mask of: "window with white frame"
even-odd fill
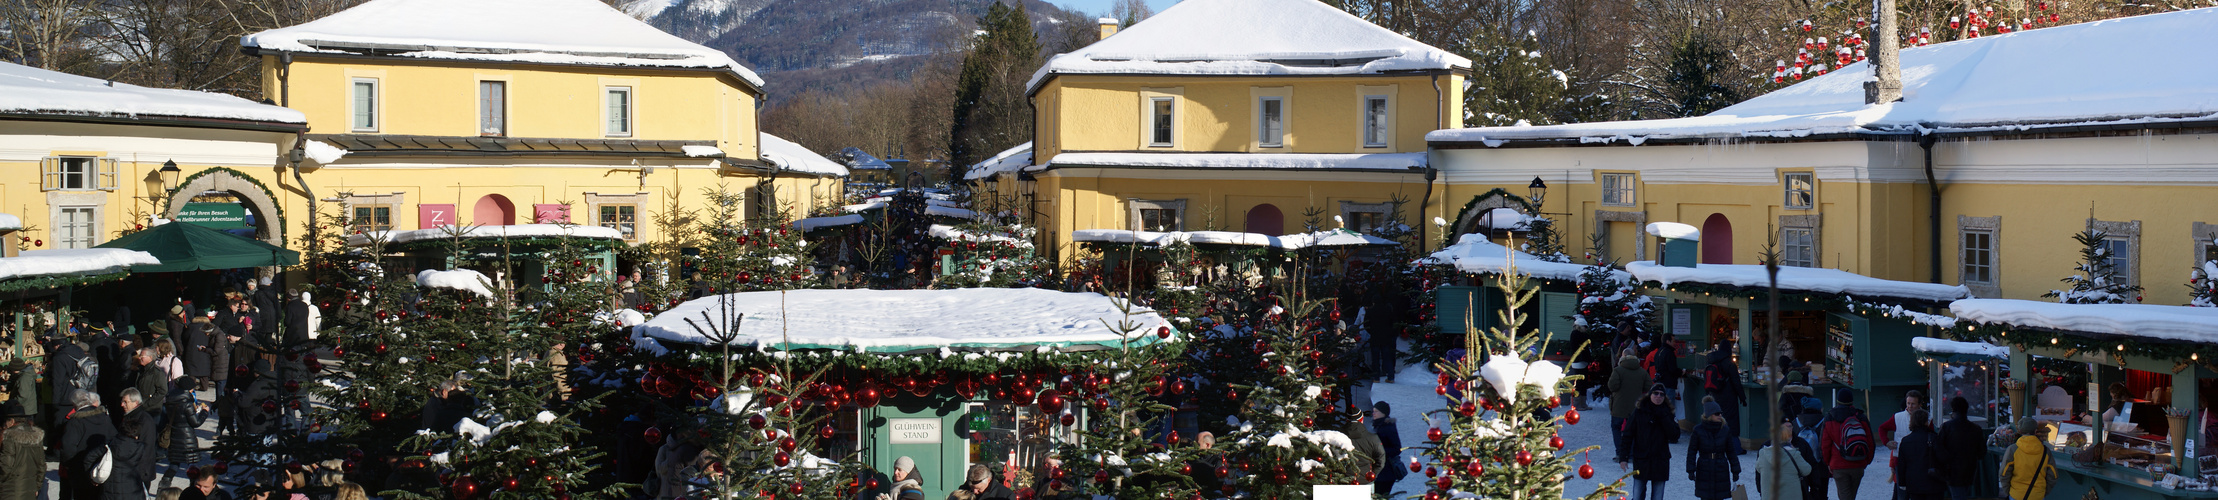
[[[1602,204],[1609,206],[1632,206],[1636,203],[1634,190],[1635,180],[1634,173],[1602,173],[1601,176]]]
[[[605,110],[604,115],[606,121],[605,135],[615,137],[625,137],[633,134],[633,126],[634,100],[632,87],[613,86],[605,88],[604,95]]]
[[[2102,234],[2104,240],[2102,247],[2105,253],[2105,259],[2116,274],[2118,284],[2126,286],[2140,286],[2139,250],[2141,241],[2141,221],[2104,221],[2088,219],[2089,228]]]
[[[1812,173],[1787,173],[1783,176],[1785,180],[1785,207],[1789,209],[1809,209],[1814,207],[1814,177]]]
[[[1359,203],[1348,201],[1341,201],[1341,215],[1344,228],[1361,233],[1374,233],[1390,223],[1390,215],[1394,209],[1393,202],[1369,203]]]
[[[2000,265],[1999,244],[2000,216],[1978,217],[1958,215],[1959,239],[1959,283],[1969,288],[1979,297],[2000,297]]]
[[[1817,267],[1818,263],[1816,241],[1816,229],[1807,227],[1789,227],[1781,229],[1780,265],[1796,267]]]
[[[1383,95],[1365,95],[1363,99],[1363,137],[1364,147],[1371,148],[1381,148],[1388,147],[1391,140],[1391,131],[1390,112],[1391,108],[1390,97]]]
[[[479,87],[480,92],[479,107],[480,132],[481,136],[497,137],[506,135],[505,119],[506,91],[506,82],[500,81],[481,81]]]
[[[618,230],[626,241],[636,240],[637,205],[610,205],[599,205],[598,212],[597,225]]]
[[[378,80],[374,78],[353,78],[351,85],[351,130],[355,132],[376,132],[380,124],[378,111],[381,103]]]
[[[1284,109],[1284,98],[1276,96],[1267,96],[1258,98],[1257,106],[1258,114],[1257,119],[1258,145],[1262,147],[1283,147],[1283,142],[1285,130]]]
[[[1995,233],[1991,230],[1981,229],[1966,229],[1961,232],[1962,248],[1962,268],[1961,282],[1968,284],[1991,284],[1994,280]]]
[[[1175,97],[1159,96],[1149,98],[1151,129],[1149,147],[1173,147],[1175,143]]]
[[[1132,230],[1157,231],[1184,231],[1183,218],[1186,206],[1186,200],[1130,200],[1130,215]]]
[[[56,249],[80,249],[91,248],[97,243],[98,227],[97,229],[98,211],[97,207],[87,206],[70,206],[56,208],[55,231]]]
[[[111,158],[63,156],[42,158],[42,190],[116,190],[116,160]]]

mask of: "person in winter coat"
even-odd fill
[[[1682,375],[1676,350],[1669,342],[1644,344],[1644,348],[1650,349],[1645,364],[1652,382],[1665,385],[1669,397],[1674,400],[1680,399],[1680,383]]]
[[[1645,397],[1644,391],[1652,385],[1647,372],[1642,369],[1635,351],[1628,348],[1619,359],[1603,390],[1610,395],[1610,428],[1613,436],[1614,458],[1622,470],[1627,466],[1631,458],[1629,423],[1636,408]]]
[[[965,482],[952,492],[948,498],[952,500],[1014,500],[1015,496],[1011,490],[994,479],[990,469],[984,465],[974,464],[968,470]]]
[[[151,448],[145,440],[144,426],[151,424],[144,413],[136,413],[127,415],[116,423],[119,431],[107,444],[112,463],[109,478],[99,486],[102,500],[143,500],[147,496],[146,488],[150,482],[142,474],[142,465],[151,462]]]
[[[1910,500],[1940,500],[1947,491],[1939,472],[1938,444],[1927,414],[1923,411],[1909,414],[1909,432],[1897,440],[1896,458],[1893,470],[1897,489],[1903,498]]]
[[[1999,475],[2003,492],[2009,500],[2037,500],[2046,498],[2055,481],[2056,466],[2051,455],[2046,438],[2048,427],[2029,417],[2020,419],[2018,423],[2018,439],[2001,455],[2002,463]]]
[[[275,430],[282,414],[263,407],[263,402],[275,400],[279,394],[276,378],[272,374],[271,361],[258,359],[253,362],[251,372],[256,375],[233,395],[236,404],[234,419],[238,430],[249,435],[265,435]]]
[[[1665,499],[1664,486],[1670,477],[1672,456],[1670,443],[1678,438],[1681,432],[1665,387],[1656,383],[1643,397],[1628,426],[1632,451],[1631,458],[1634,469],[1631,500]]]
[[[1969,500],[1972,493],[1977,464],[1986,457],[1985,433],[1977,424],[1968,421],[1969,402],[1960,396],[1950,399],[1948,405],[1951,412],[1951,419],[1941,425],[1936,435],[1940,476],[1946,485],[1950,500]]]
[[[184,493],[181,497],[182,500],[232,500],[231,496],[217,487],[217,474],[213,467],[196,469],[191,476],[191,485],[184,489]]]
[[[1740,408],[1746,406],[1748,400],[1744,396],[1740,373],[1732,357],[1734,351],[1732,341],[1721,342],[1708,355],[1708,364],[1704,381],[1705,391],[1713,397],[1725,411],[1724,416],[1728,434],[1735,437],[1736,444],[1741,433]],[[1736,446],[1732,454],[1736,456],[1745,453],[1745,448]]]
[[[1806,500],[1803,479],[1816,467],[1804,458],[1804,452],[1795,445],[1800,440],[1792,419],[1782,420],[1777,432],[1768,446],[1759,451],[1754,471],[1758,493],[1763,500]]]
[[[49,352],[50,365],[49,380],[52,385],[52,405],[59,412],[64,412],[73,407],[75,393],[81,391],[96,394],[97,364],[85,347],[73,337],[66,337],[59,340]],[[57,414],[53,417],[56,424],[64,423],[66,416]]]
[[[134,379],[132,388],[136,389],[140,395],[157,403],[168,394],[169,380],[167,374],[157,362],[158,357],[157,349],[147,346],[139,349],[133,354]]]
[[[219,334],[207,316],[195,316],[182,337],[183,362],[186,375],[191,378],[191,387],[197,388],[206,385],[210,379],[214,357],[214,343],[212,339]]]
[[[137,436],[132,438],[143,448],[138,461],[133,463],[137,477],[142,484],[153,481],[159,448],[161,409],[160,401],[148,402],[135,388],[124,389],[121,395],[122,418],[116,422],[121,434]],[[131,429],[125,427],[135,427],[136,433]]]
[[[1811,466],[1802,478],[1802,498],[1809,500],[1822,500],[1828,497],[1828,491],[1830,476],[1828,469],[1820,458],[1810,437],[1817,435],[1806,430],[1805,425],[1822,426],[1822,417],[1814,405],[1822,405],[1822,401],[1815,398],[1804,398],[1805,404],[1801,415],[1789,420],[1796,434],[1792,440],[1793,446],[1799,453],[1802,459]]]
[[[1862,410],[1853,406],[1853,392],[1843,389],[1835,392],[1836,405],[1823,423],[1818,451],[1829,472],[1839,498],[1848,499],[1858,498],[1857,493],[1877,447],[1876,428]],[[1861,457],[1844,454],[1844,450],[1860,453]]]
[[[45,432],[32,423],[33,414],[28,413],[23,404],[10,402],[0,406],[0,413],[5,413],[6,429],[0,431],[0,500],[37,500],[45,485]]]
[[[8,364],[7,370],[12,377],[9,386],[13,395],[11,401],[18,403],[26,417],[36,423],[41,403],[38,398],[39,390],[39,375],[42,370],[38,363],[30,363],[19,361]]]
[[[169,428],[168,467],[158,471],[161,484],[167,484],[172,477],[187,477],[192,465],[200,461],[199,442],[195,430],[204,423],[206,418],[205,405],[197,400],[189,386],[177,385],[172,387],[164,402]]]
[[[115,448],[117,431],[112,418],[101,406],[97,394],[89,391],[77,391],[74,396],[74,408],[67,412],[60,447],[60,468],[65,498],[88,499],[101,498],[100,486],[91,481],[90,472],[100,461],[103,448]],[[111,469],[117,472],[130,467],[126,465],[113,465]],[[115,464],[124,464],[118,460]]]
[[[1356,453],[1349,455],[1355,465],[1348,470],[1359,479],[1364,477],[1364,471],[1377,471],[1381,463],[1386,460],[1384,448],[1379,437],[1374,435],[1367,424],[1359,419],[1347,422],[1341,431],[1350,439]]]
[[[1704,422],[1693,429],[1693,436],[1688,445],[1686,470],[1690,480],[1694,480],[1696,487],[1696,496],[1704,500],[1718,500],[1731,498],[1731,485],[1739,480],[1740,464],[1733,451],[1740,448],[1737,436],[1731,435],[1725,419],[1726,410],[1714,401],[1704,401]]]
[[[1389,495],[1397,482],[1407,475],[1407,470],[1399,463],[1402,452],[1402,443],[1397,426],[1398,422],[1391,416],[1391,405],[1385,401],[1377,401],[1371,413],[1372,432],[1378,437],[1385,451],[1385,455],[1379,471],[1379,475],[1374,482],[1374,493],[1382,497]]]

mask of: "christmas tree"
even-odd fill
[[[943,240],[945,247],[953,253],[953,268],[944,272],[936,286],[942,288],[1003,288],[1022,287],[1055,288],[1060,284],[1054,278],[1053,263],[1040,256],[1031,243],[1037,229],[1014,224],[1003,224],[987,221],[952,226],[934,226],[933,235]]]
[[[1576,288],[1580,303],[1579,311],[1573,318],[1575,326],[1588,330],[1595,339],[1627,339],[1637,342],[1651,338],[1655,319],[1655,305],[1648,295],[1639,293],[1638,284],[1630,275],[1604,259],[1588,266],[1580,275]]]
[[[1501,327],[1483,331],[1466,325],[1465,348],[1471,354],[1457,361],[1437,364],[1442,391],[1454,401],[1427,440],[1428,464],[1411,463],[1413,469],[1421,467],[1432,484],[1425,497],[1429,500],[1465,497],[1512,499],[1564,498],[1567,477],[1574,472],[1572,457],[1598,448],[1567,449],[1555,422],[1576,426],[1582,418],[1575,408],[1562,415],[1542,418],[1561,403],[1557,397],[1577,376],[1566,376],[1562,368],[1538,357],[1543,334],[1523,328],[1525,318],[1517,312],[1537,295],[1537,288],[1527,288],[1527,278],[1514,272],[1513,268],[1497,285],[1510,303],[1501,311]],[[1598,500],[1623,494],[1622,478],[1578,497],[1590,500]],[[1590,463],[1581,463],[1575,470],[1584,479],[1595,474]]]
[[[1073,374],[1057,387],[1061,391],[1017,394],[1019,403],[1036,400],[1044,412],[1058,415],[1059,424],[1076,429],[1076,439],[1057,443],[1055,450],[1062,458],[1062,465],[1046,472],[1052,488],[1092,496],[1123,499],[1185,498],[1198,494],[1191,467],[1201,455],[1191,436],[1183,436],[1167,424],[1178,409],[1165,401],[1195,390],[1188,380],[1171,375],[1182,353],[1182,343],[1145,343],[1150,334],[1163,341],[1173,338],[1170,325],[1159,325],[1150,332],[1139,318],[1144,310],[1127,299],[1118,303],[1125,317],[1105,324],[1120,337],[1116,347],[1093,356],[1094,370]],[[1086,425],[1077,425],[1077,412],[1086,410]]]
[[[1248,381],[1232,383],[1226,399],[1239,402],[1239,413],[1246,420],[1226,438],[1231,443],[1225,459],[1245,472],[1227,484],[1252,498],[1298,498],[1310,495],[1315,484],[1369,484],[1379,465],[1361,453],[1340,429],[1355,422],[1356,411],[1343,411],[1338,399],[1347,393],[1346,377],[1330,367],[1343,366],[1331,339],[1343,335],[1325,330],[1340,318],[1337,310],[1313,301],[1296,303],[1292,309],[1272,305],[1252,336],[1258,360],[1254,365],[1237,368],[1251,374]]]
[[[2091,227],[2073,236],[2081,246],[2081,262],[2074,267],[2077,273],[2059,280],[2069,285],[2067,289],[2049,291],[2042,296],[2056,298],[2063,304],[2112,304],[2139,303],[2142,287],[2121,283],[2120,271],[2113,262],[2107,233]]]

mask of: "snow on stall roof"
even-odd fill
[[[1682,239],[1699,241],[1701,235],[1699,229],[1687,224],[1675,222],[1654,222],[1645,226],[1645,231],[1650,234],[1667,239]]]
[[[22,251],[17,257],[0,258],[0,280],[22,278],[84,274],[104,274],[124,271],[135,265],[159,265],[160,261],[148,252],[115,248],[91,248],[87,249],[63,249]]]
[[[1114,18],[1103,17],[1097,19],[1097,24],[1121,24],[1121,22]]]
[[[1525,230],[1530,219],[1517,209],[1503,207],[1490,209],[1480,215],[1477,226],[1487,228],[1513,230]]]
[[[1270,169],[1337,169],[1406,170],[1427,165],[1426,153],[1325,154],[1228,153],[1063,153],[1055,156],[1047,163],[1057,166],[1108,166],[1182,168]]]
[[[521,238],[566,236],[579,238],[620,240],[624,237],[618,229],[602,226],[546,224],[522,224],[499,226],[471,226],[458,235],[462,238]],[[395,244],[419,241],[446,239],[450,237],[449,231],[456,226],[443,226],[428,229],[385,231],[351,235],[347,241],[350,246],[368,245],[374,238],[382,238],[388,243]]]
[[[0,213],[0,231],[4,231],[21,230],[23,226],[20,218],[14,214]]]
[[[1033,154],[1033,143],[1029,141],[997,154],[993,157],[971,166],[964,176],[965,180],[973,180],[980,179],[1005,172],[1012,172],[1031,165]]]
[[[1918,351],[1928,353],[1955,354],[1962,354],[1993,357],[2008,357],[2010,350],[2006,347],[1998,346],[1981,342],[1966,342],[1919,336],[1911,339],[1911,347]]]
[[[1833,269],[1784,266],[1780,268],[1778,279],[1781,290],[1839,294],[1860,297],[1879,297],[1943,302],[1970,297],[1969,289],[1959,286],[1885,280]],[[1763,265],[1700,264],[1692,268],[1659,265],[1652,261],[1639,261],[1628,264],[1625,268],[1639,280],[1659,282],[1668,287],[1677,283],[1695,283],[1742,287],[1767,287],[1769,282]]]
[[[770,161],[785,169],[814,174],[836,176],[847,176],[849,172],[845,165],[817,154],[803,146],[765,132],[762,136],[762,155],[764,160]]]
[[[1035,89],[1053,74],[1292,75],[1375,74],[1394,71],[1471,68],[1471,60],[1411,39],[1315,0],[1185,0],[1092,45],[1053,57],[1034,74],[1026,88]],[[1237,20],[1238,29],[1227,29],[1230,20]]]
[[[689,157],[721,157],[726,156],[726,153],[718,147],[705,145],[682,145],[681,152]]]
[[[964,230],[951,226],[934,224],[928,227],[929,235],[935,238],[953,241],[992,242],[1007,242],[1017,247],[1024,248],[1030,248],[1034,245],[1027,239],[1004,233],[982,233]]]
[[[926,215],[947,217],[976,220],[980,218],[981,215],[971,210],[936,204],[928,204],[925,210]]]
[[[1478,142],[1495,147],[1510,139],[1577,139],[1584,143],[1624,140],[1635,146],[1648,139],[1762,137],[1791,137],[1838,133],[1905,132],[1920,128],[1950,130],[2021,129],[2046,124],[2141,123],[2209,119],[2218,114],[2218,65],[2186,61],[2165,47],[2206,47],[2218,45],[2218,9],[2204,8],[2020,31],[1901,50],[1904,100],[1884,105],[1864,105],[1863,82],[1871,76],[1868,62],[1859,62],[1700,117],[1524,127],[1489,127],[1442,130],[1427,134],[1428,142]]]
[[[319,140],[307,140],[303,148],[307,157],[318,164],[331,164],[349,153],[349,151]]]
[[[47,114],[132,118],[141,117],[172,117],[305,124],[305,115],[292,109],[258,103],[231,95],[184,90],[150,88],[8,63],[0,62],[0,113]]]
[[[1394,241],[1341,229],[1337,229],[1313,233],[1273,236],[1255,233],[1216,231],[1163,232],[1101,229],[1073,230],[1072,241],[1084,242],[1158,245],[1176,243],[1254,246],[1264,246],[1288,250],[1313,247],[1396,245]]]
[[[457,270],[425,270],[418,272],[417,281],[420,286],[432,288],[447,288],[468,291],[486,297],[492,297],[494,293],[486,286],[490,281],[487,277],[478,271],[466,269]]]
[[[1950,312],[1960,320],[2063,331],[2128,336],[2164,340],[2194,342],[2218,342],[2218,308],[2139,304],[2071,304],[2009,299],[1966,299],[1950,303]]]
[[[871,352],[905,352],[946,347],[1003,350],[1026,350],[1041,347],[1066,349],[1086,345],[1113,346],[1122,338],[1106,325],[1127,320],[1116,299],[1097,294],[1018,288],[1010,289],[880,290],[805,290],[736,293],[690,300],[640,325],[640,334],[656,339],[699,344],[712,342],[688,325],[688,320],[715,329],[725,328],[720,300],[728,300],[731,311],[744,314],[733,345],[753,345],[768,348],[853,348]],[[1156,328],[1168,325],[1159,315],[1134,306],[1132,321],[1138,323],[1146,341],[1154,341]]]
[[[821,228],[843,226],[863,223],[864,219],[860,214],[851,214],[847,215],[805,218],[797,220],[793,223],[799,230],[806,232]]]
[[[400,56],[436,59],[625,66],[710,68],[727,69],[756,87],[764,86],[763,79],[724,53],[671,35],[596,0],[373,0],[307,23],[242,36],[240,44],[265,50],[307,52],[400,51]]]
[[[1537,278],[1576,282],[1588,266],[1569,263],[1550,262],[1520,251],[1514,251],[1492,241],[1482,234],[1465,234],[1460,236],[1457,243],[1432,254],[1427,259],[1433,262],[1452,265],[1464,272],[1484,274],[1503,274],[1514,264],[1516,272]],[[1623,274],[1620,270],[1612,273]]]

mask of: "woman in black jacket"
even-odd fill
[[[1898,491],[1908,500],[1941,500],[1948,489],[1937,471],[1941,464],[1938,455],[1938,444],[1927,414],[1921,411],[1909,413],[1910,433],[1901,439],[1895,453],[1894,474]]]
[[[1635,471],[1633,477],[1632,500],[1664,499],[1664,485],[1669,478],[1671,455],[1670,444],[1679,437],[1680,431],[1663,384],[1656,384],[1651,387],[1634,412],[1628,429],[1632,446],[1631,456]]]
[[[158,470],[156,476],[162,478],[162,484],[168,484],[169,477],[185,477],[192,466],[200,461],[199,442],[195,430],[204,423],[206,417],[205,406],[196,399],[189,384],[189,379],[180,379],[181,384],[173,387],[165,401],[165,413],[168,417],[170,431],[167,466]]]
[[[1704,500],[1718,500],[1731,498],[1732,484],[1738,481],[1740,466],[1736,453],[1740,448],[1737,436],[1732,433],[1725,417],[1725,409],[1714,401],[1704,401],[1704,421],[1693,429],[1693,437],[1689,444],[1686,470],[1696,486],[1696,496]]]
[[[115,423],[118,430],[117,438],[106,442],[111,459],[110,473],[106,481],[100,485],[101,498],[108,500],[144,500],[147,496],[148,478],[142,475],[141,464],[150,460],[149,447],[142,429],[145,425],[146,413],[134,411]]]

